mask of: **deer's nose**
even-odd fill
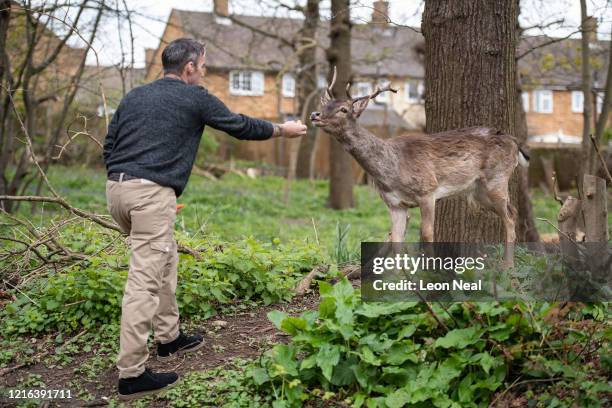
[[[310,116],[310,119],[313,120],[318,119],[320,115],[320,112],[312,112]]]

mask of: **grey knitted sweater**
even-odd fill
[[[191,85],[177,79],[163,78],[131,90],[121,101],[110,123],[104,145],[104,159],[108,174],[123,172],[130,175],[151,180],[161,185],[173,188],[177,196],[181,195],[189,178],[203,132],[206,125],[225,132],[236,138],[244,140],[265,140],[273,135],[273,123],[251,118],[245,115],[233,113],[216,97],[208,92],[204,87]]]

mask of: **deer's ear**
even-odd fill
[[[353,112],[354,116],[358,118],[363,112],[367,107],[369,102],[370,98],[362,98],[364,99],[359,99],[353,102],[352,106],[353,108]]]

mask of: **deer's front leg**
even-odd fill
[[[391,227],[390,238],[389,236],[391,242],[403,242],[405,238],[405,234],[408,217],[408,213],[406,208],[389,208],[390,212],[391,220]]]
[[[419,203],[420,210],[421,214],[421,242],[434,242],[434,230],[435,208],[435,197],[431,196],[429,197],[424,197]]]

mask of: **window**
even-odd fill
[[[583,112],[584,100],[584,95],[582,91],[572,91],[571,94],[571,108],[572,112],[579,113]]]
[[[264,92],[264,76],[262,71],[230,71],[230,94],[235,95],[240,95],[261,96]]]
[[[375,102],[382,103],[389,103],[390,101],[390,92],[384,92],[380,94],[375,98]],[[383,81],[379,81],[378,85],[381,89],[391,84],[390,83],[390,82],[386,80],[381,80]]]
[[[534,112],[545,113],[553,113],[553,91],[549,90],[537,90],[533,92],[534,96],[533,100],[534,102],[534,106],[533,108]]]
[[[407,102],[414,103],[421,103],[423,98],[424,88],[423,81],[419,80],[410,80],[405,83],[405,97]]]
[[[371,83],[367,82],[357,82],[355,85],[355,90],[356,94],[351,96],[355,97],[359,97],[368,95],[372,93],[372,87]]]
[[[326,88],[327,86],[327,82],[325,76],[321,74],[318,78],[317,88],[320,89]]]
[[[523,92],[521,93],[523,108],[525,112],[529,112],[529,92]]]
[[[295,79],[293,75],[289,74],[284,74],[282,78],[282,95],[285,97],[294,97],[295,95]]]
[[[603,103],[605,94],[602,92],[597,92],[595,98],[596,96],[596,100],[597,112],[599,115],[602,111]]]

